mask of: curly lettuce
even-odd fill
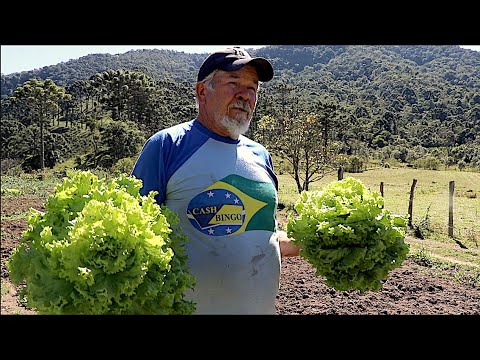
[[[63,181],[55,186],[54,192],[45,203],[46,213],[31,209],[27,220],[28,228],[22,235],[21,242],[7,262],[11,281],[16,285],[25,284],[21,294],[27,301],[27,305],[41,314],[192,314],[195,309],[195,304],[184,299],[184,290],[195,287],[195,280],[187,267],[183,245],[188,239],[179,228],[174,228],[179,222],[178,217],[165,206],[159,206],[154,199],[155,191],[145,196],[140,195],[142,181],[131,176],[121,175],[110,180],[100,178],[88,171],[71,171]]]
[[[308,192],[303,191],[294,206],[295,214],[290,214],[287,220],[287,233],[294,243],[300,247],[300,255],[308,261],[316,270],[316,275],[325,277],[325,284],[340,291],[355,290],[362,292],[380,290],[390,271],[400,266],[407,256],[410,247],[404,241],[408,216],[395,215],[384,208],[384,200],[379,192],[371,191],[358,179],[348,177],[344,179],[332,182],[320,190]]]

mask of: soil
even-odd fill
[[[282,263],[280,289],[276,300],[277,314],[282,315],[437,315],[480,315],[480,290],[478,282],[461,281],[461,277],[457,270],[450,268],[440,270],[416,262],[410,257],[400,267],[392,271],[380,290],[361,294],[356,291],[338,291],[326,285],[323,278],[315,275],[315,270],[307,261],[300,257],[282,258]],[[27,225],[24,214],[32,207],[38,210],[44,210],[44,199],[33,197],[2,197],[1,210],[1,275],[2,283],[1,314],[17,314],[34,315],[35,311],[26,308],[17,295],[19,288],[10,282],[5,262],[18,244],[21,234],[25,230]],[[280,222],[282,217],[279,212]]]

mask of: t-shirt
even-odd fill
[[[181,229],[189,238],[185,245],[188,258],[187,264],[196,282],[194,289],[188,289],[185,294],[187,299],[196,302],[196,314],[276,314],[275,301],[279,286],[281,259],[277,233],[276,211],[278,183],[269,153],[262,145],[242,135],[236,140],[216,135],[195,119],[160,131],[147,140],[131,174],[143,181],[142,195],[154,190],[159,192],[156,197],[158,204],[164,204],[179,216]]]

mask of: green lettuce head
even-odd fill
[[[142,181],[130,176],[121,175],[111,180],[100,179],[89,171],[71,171],[62,183],[58,184],[45,205],[46,213],[31,209],[27,221],[29,226],[22,236],[20,245],[13,253],[7,263],[11,281],[15,284],[25,284],[21,294],[27,301],[27,305],[41,314],[192,314],[195,309],[195,304],[184,299],[184,291],[188,288],[194,289],[195,281],[187,268],[183,245],[188,240],[178,227],[178,217],[166,207],[158,205],[154,199],[155,191],[145,196],[140,196]]]
[[[332,182],[320,190],[309,192],[303,191],[295,205],[295,215],[290,215],[287,222],[287,233],[300,248],[300,255],[308,261],[316,270],[317,276],[324,276],[328,285],[338,290],[357,290],[364,292],[371,290],[379,290],[388,276],[389,271],[400,266],[406,258],[410,247],[404,242],[407,218],[392,214],[384,208],[384,200],[379,192],[368,190],[360,180],[349,177],[342,180]]]

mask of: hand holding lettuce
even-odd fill
[[[28,304],[40,314],[192,314],[196,305],[185,300],[183,294],[185,289],[194,287],[194,278],[189,274],[182,245],[188,239],[179,231],[174,231],[172,227],[178,223],[178,217],[166,207],[161,207],[155,202],[153,191],[147,196],[140,196],[141,181],[132,177],[122,175],[109,181],[97,178],[92,172],[70,172],[61,184],[57,185],[45,205],[46,213],[32,209],[28,220],[28,229],[23,233],[20,245],[7,262],[12,282],[18,285],[25,282],[23,292]]]
[[[309,192],[303,191],[295,205],[295,215],[290,215],[287,224],[287,233],[294,243],[300,247],[300,255],[308,261],[316,270],[317,276],[324,276],[327,285],[339,290],[357,290],[363,292],[380,289],[387,278],[390,271],[400,266],[407,256],[410,247],[404,241],[407,218],[392,214],[383,207],[384,201],[380,193],[368,190],[361,181],[349,177],[342,180],[332,182],[320,190]]]

